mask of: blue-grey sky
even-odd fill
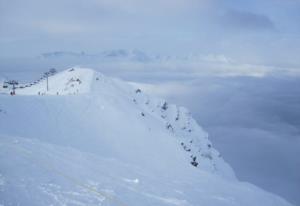
[[[76,65],[92,67],[106,74],[121,77],[127,80],[157,84],[161,83],[155,93],[189,108],[199,122],[211,135],[211,140],[224,157],[233,167],[241,180],[252,182],[265,189],[283,196],[288,200],[299,206],[300,175],[299,154],[300,149],[299,130],[300,116],[299,112],[300,52],[300,0],[150,0],[12,0],[0,0],[0,77],[13,78],[24,81],[24,78],[33,79],[49,68],[63,69]],[[98,58],[100,52],[113,49],[139,50],[147,54],[163,56],[158,60],[147,62],[115,58],[109,60]],[[68,51],[62,57],[41,58],[41,54],[56,51]],[[80,56],[82,50],[88,56]]]
[[[272,66],[297,69],[300,65],[299,55],[300,51],[300,0],[246,0],[242,1],[232,0],[154,0],[150,1],[130,0],[53,0],[49,1],[31,0],[0,0],[0,57],[29,57],[36,56],[42,53],[52,51],[82,51],[93,53],[103,50],[119,48],[130,49],[138,49],[149,52],[172,55],[178,55],[192,53],[199,53],[205,55],[222,55],[241,64]]]

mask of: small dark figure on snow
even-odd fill
[[[196,162],[196,156],[194,156],[193,155],[191,164],[196,167],[198,166],[198,162]]]

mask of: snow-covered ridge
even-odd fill
[[[91,69],[72,68],[48,77],[48,91],[45,78],[29,86],[16,89],[16,95],[11,96],[9,87],[1,89],[0,102],[0,205],[17,205],[21,203],[28,205],[143,205],[196,205],[203,204],[208,206],[241,205],[261,205],[272,206],[291,205],[284,200],[247,183],[241,183],[237,181],[231,168],[213,147],[206,132],[199,126],[187,109],[169,103],[146,94],[140,89],[120,80],[107,77]]]
[[[76,94],[89,93],[92,81],[93,81],[94,71],[90,69],[71,68],[67,70],[57,73],[51,76],[49,76],[48,81],[46,77],[42,77],[36,81],[18,85],[16,88],[16,93],[19,95],[65,95]],[[6,93],[9,93],[10,88],[7,88]],[[48,88],[46,87],[48,83]]]
[[[174,136],[180,141],[180,144],[185,152],[189,155],[190,159],[190,163],[194,166],[213,173],[216,173],[224,177],[235,178],[234,173],[232,169],[221,157],[218,151],[213,148],[211,143],[208,138],[208,134],[202,129],[192,117],[191,113],[187,109],[183,107],[179,107],[173,104],[170,104],[164,100],[154,98],[142,93],[141,89],[136,89],[136,95],[133,100],[142,110],[142,116],[146,113],[150,114],[154,116],[165,125],[165,128]]]
[[[70,69],[60,72],[49,77],[48,82],[48,92],[47,89],[47,82],[46,78],[33,84],[29,87],[22,87],[20,84],[16,90],[16,95],[72,95],[92,93],[95,95],[102,96],[102,94],[117,94],[121,97],[122,96],[139,110],[142,118],[146,118],[150,116],[158,120],[165,129],[167,131],[176,138],[189,159],[191,165],[202,169],[211,172],[227,177],[234,178],[234,172],[227,163],[225,163],[220,154],[213,148],[211,143],[208,139],[208,135],[196,122],[192,117],[189,111],[185,108],[170,104],[163,100],[152,97],[146,94],[138,88],[135,88],[123,81],[115,79],[108,78],[101,74],[90,69],[78,68],[70,68]]]

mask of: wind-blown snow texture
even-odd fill
[[[0,102],[0,204],[5,205],[148,205],[269,205],[290,205],[286,201],[247,183],[238,182],[232,169],[212,146],[205,131],[195,122],[188,110],[149,96],[139,89],[119,80],[108,78],[90,69],[72,68],[49,77],[49,92],[46,88],[46,79],[41,79],[32,84],[19,85],[16,91],[16,96],[9,96],[9,88],[1,90]]]

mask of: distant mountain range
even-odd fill
[[[128,61],[148,63],[153,62],[170,62],[168,61],[175,62],[173,61],[180,62],[209,62],[228,63],[233,61],[222,55],[217,55],[211,54],[212,55],[193,54],[195,53],[178,56],[179,55],[169,56],[171,55],[149,54],[146,52],[139,50],[137,50],[113,49],[115,50],[107,50],[92,54],[87,53],[83,51],[79,52],[67,51],[58,51],[43,53],[40,56],[40,58],[47,59],[82,59],[99,60]]]
[[[153,56],[151,56],[142,51],[138,50],[130,50],[118,49],[116,50],[108,50],[104,51],[94,54],[89,54],[85,52],[60,51],[56,51],[52,52],[42,53],[40,57],[43,58],[47,59],[62,58],[79,58],[86,59],[84,58],[104,60],[102,59],[111,60],[117,60],[115,59],[122,60],[128,60],[132,61],[145,62],[154,61],[156,58]]]

